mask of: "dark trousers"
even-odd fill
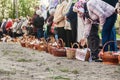
[[[72,30],[72,35],[71,33],[72,38],[70,39],[72,39],[72,43],[78,42],[77,41],[77,20],[71,20],[70,23]]]
[[[43,37],[43,32],[44,34],[43,29],[39,28],[38,28],[37,29],[37,38],[39,39]]]
[[[4,37],[3,36],[3,34],[1,30],[0,32],[0,38]]]
[[[57,27],[56,30],[56,32],[58,36],[58,38],[62,38],[65,43],[66,46],[66,36],[64,27]]]
[[[91,30],[89,35],[88,38],[88,47],[90,48],[92,56],[97,57],[98,57],[99,49],[100,39],[98,33],[98,24],[92,24]]]
[[[72,35],[71,37],[72,33],[72,30],[66,30],[66,47],[71,47],[72,42],[71,38],[72,40]]]
[[[114,14],[107,18],[105,24],[103,25],[103,29],[102,29],[102,45],[104,45],[105,43],[109,41],[115,41],[115,42],[107,44],[104,49],[104,51],[107,51],[110,50],[110,51],[116,51],[117,50],[117,43],[116,43],[116,30],[115,30],[114,24],[115,24],[116,18],[117,18],[117,14]],[[110,45],[108,46],[108,45]],[[109,49],[109,48],[111,48]],[[110,46],[110,47],[109,46]]]

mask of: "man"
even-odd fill
[[[106,42],[111,41],[116,41],[116,31],[114,26],[117,18],[117,14],[115,13],[113,14],[109,17],[106,19],[106,21],[103,26],[102,33],[102,44],[103,46]],[[117,2],[119,1],[117,0],[102,0],[104,1],[114,7],[115,7]],[[114,43],[110,43],[110,51],[116,51],[117,50],[117,46],[116,42]],[[104,51],[108,51],[108,44],[104,49]]]
[[[37,10],[36,13],[37,14],[34,19],[33,22],[34,27],[37,29],[37,38],[39,39],[43,37],[43,31],[44,19],[42,16],[42,14],[41,10]]]

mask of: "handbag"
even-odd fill
[[[75,53],[76,57],[75,55],[76,59],[83,61],[90,61],[88,62],[92,61],[91,54],[91,52],[89,48],[88,49],[88,44],[86,42],[84,46],[81,46],[81,42],[79,42],[79,44],[80,48],[76,49],[76,55]]]
[[[75,53],[76,57],[75,55],[76,59],[83,61],[92,61],[91,57],[91,53],[89,48],[85,48],[83,49],[76,49],[76,55]]]

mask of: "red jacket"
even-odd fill
[[[12,27],[13,23],[12,21],[8,21],[6,24],[6,30],[8,30]]]

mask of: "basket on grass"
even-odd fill
[[[23,39],[19,41],[21,42],[20,43],[22,47],[25,47],[25,40]]]
[[[102,49],[99,54],[102,59],[104,64],[114,64],[115,65],[119,63],[118,58],[118,53],[117,55],[115,51],[106,51],[105,53],[104,49],[106,45],[110,43],[114,42],[116,41],[109,41],[105,43]]]
[[[50,37],[47,39],[47,50],[48,50],[48,53],[52,54],[52,51],[51,50],[52,47],[56,47],[57,45],[55,44],[55,38],[51,36],[51,37]],[[55,45],[54,44],[55,44]]]
[[[46,51],[47,53],[47,44],[45,38],[40,38],[40,43],[39,41],[38,49],[36,50],[42,51]]]
[[[76,48],[74,48],[75,44],[77,47],[78,48],[79,48],[79,44],[77,43],[73,43],[72,48],[66,48],[66,55],[68,59],[75,59]]]
[[[64,47],[64,43],[62,39],[60,38],[59,38],[57,43],[57,47],[52,48],[52,53],[54,56],[61,57],[66,57],[66,49]]]

